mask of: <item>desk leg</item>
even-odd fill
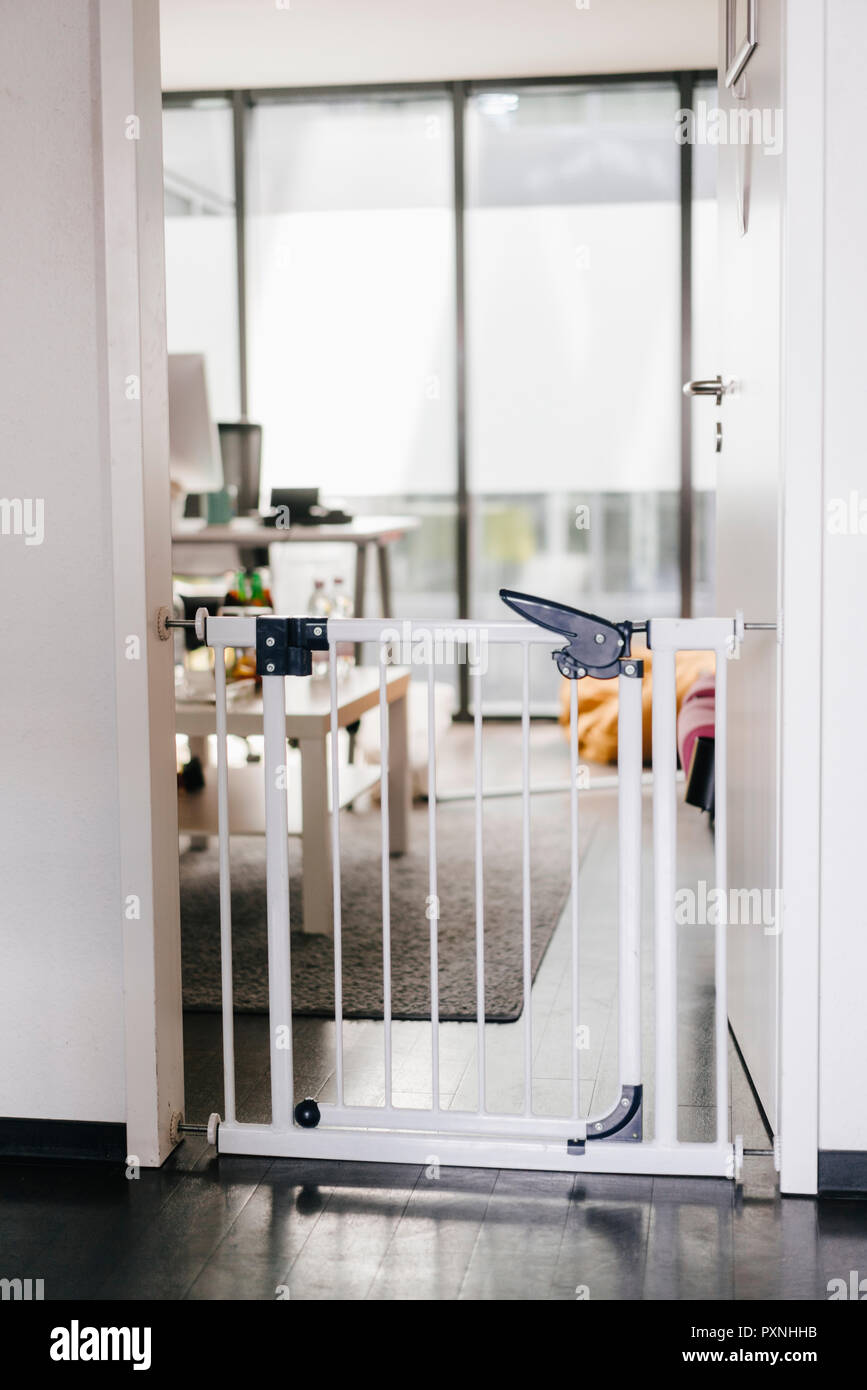
[[[197,757],[201,764],[203,775],[207,778],[209,774],[208,763],[208,741],[206,735],[188,735],[188,741],[191,758]],[[206,834],[195,834],[190,836],[190,848],[194,851],[204,851],[208,849],[210,837]],[[216,767],[210,770],[210,775],[216,776]]]
[[[302,787],[302,890],[303,930],[307,933],[333,935],[332,891],[331,829],[328,806],[327,740],[321,737],[300,740]]]
[[[390,561],[388,543],[377,543],[381,609],[381,617],[390,619],[393,615],[390,575]]]
[[[405,853],[408,847],[409,816],[411,797],[408,751],[408,700],[406,694],[388,705],[389,737],[389,755],[388,782],[390,854],[397,855]]]
[[[354,615],[359,618],[365,617],[365,597],[367,562],[368,543],[364,541],[356,544],[356,563],[354,601]],[[362,643],[355,643],[355,664],[359,667],[362,663]]]

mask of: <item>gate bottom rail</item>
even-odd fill
[[[641,1143],[615,1142],[587,1145],[580,1154],[568,1151],[566,1140],[544,1138],[545,1117],[538,1117],[537,1137],[518,1138],[513,1134],[444,1134],[441,1130],[415,1131],[390,1125],[379,1129],[321,1125],[315,1129],[277,1129],[271,1126],[238,1123],[220,1124],[217,1137],[219,1154],[326,1160],[405,1163],[427,1167],[492,1167],[517,1170],[735,1178],[735,1153],[733,1144],[679,1142],[673,1145],[647,1140]]]

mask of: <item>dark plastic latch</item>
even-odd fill
[[[633,628],[629,621],[618,624],[560,603],[510,590],[500,589],[500,598],[522,617],[538,626],[548,629],[568,639],[568,645],[552,654],[562,675],[570,679],[580,679],[588,675],[608,680],[621,674],[621,659],[630,657],[630,645]]]
[[[312,650],[328,650],[327,624],[325,619],[305,617],[289,618],[264,615],[256,618],[256,648],[257,672],[261,677],[274,676],[306,676],[312,673]]]

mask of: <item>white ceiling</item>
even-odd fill
[[[163,82],[167,90],[225,87],[290,86],[643,71],[716,66],[717,0],[160,0]]]

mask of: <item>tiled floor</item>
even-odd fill
[[[0,1243],[6,1264],[46,1281],[46,1298],[271,1299],[824,1299],[829,1279],[867,1270],[867,1203],[780,1199],[768,1158],[746,1159],[743,1188],[722,1180],[546,1174],[505,1171],[217,1157],[202,1137],[188,1137],[162,1168],[129,1180],[122,1170],[81,1165],[1,1165],[0,1170]],[[615,798],[601,791],[586,799],[596,823],[582,870],[582,1018],[590,1026],[590,1046],[581,1056],[581,1105],[605,1109],[616,1097]],[[707,1140],[714,1131],[709,933],[689,927],[680,939],[680,1137]],[[534,989],[534,1105],[541,1114],[557,1111],[568,1097],[569,935],[561,924],[539,971]],[[218,1017],[192,1014],[186,1018],[187,1115],[198,1119],[223,1106]],[[267,1019],[242,1015],[237,1021],[239,1118],[268,1119]],[[488,1026],[487,1066],[490,1104],[516,1109],[523,1097],[523,1023]],[[383,1100],[382,1024],[361,1022],[346,1024],[347,1098],[375,1105]],[[395,1024],[395,1099],[410,1106],[430,1104],[428,1024]],[[442,1104],[475,1107],[475,1025],[447,1024],[441,1030]],[[297,1093],[333,1095],[333,1024],[299,1019],[296,1031]],[[680,853],[682,882],[710,875],[711,836],[698,813],[682,807]],[[731,1124],[753,1148],[769,1142],[746,1079],[732,1049]],[[562,748],[556,728],[539,726],[539,765],[556,772]],[[645,1026],[653,1022],[645,968]],[[652,1035],[644,1026],[644,1056],[652,1060]]]

